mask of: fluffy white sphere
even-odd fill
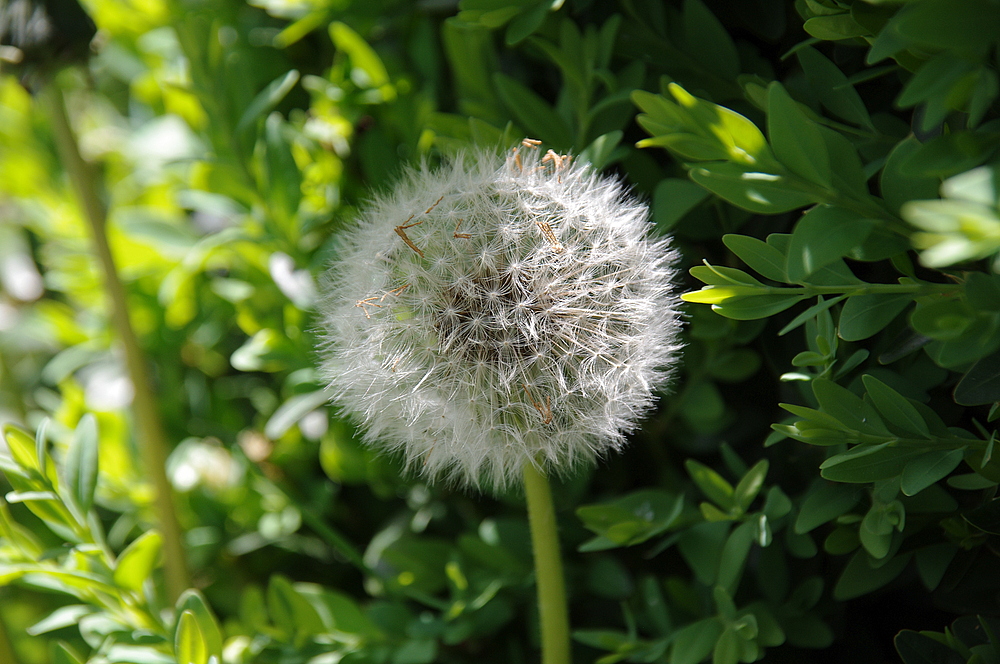
[[[667,379],[678,352],[680,321],[671,287],[676,255],[665,239],[650,239],[647,208],[626,193],[622,185],[551,151],[543,156],[530,146],[503,157],[483,153],[456,158],[442,168],[409,171],[390,194],[376,198],[340,238],[341,246],[322,288],[323,370],[338,406],[364,426],[367,442],[404,454],[408,466],[432,478],[443,478],[471,486],[502,488],[518,481],[524,464],[535,463],[545,471],[561,472],[618,447],[654,401],[653,391]]]

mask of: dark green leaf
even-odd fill
[[[916,177],[904,173],[904,165],[910,156],[920,149],[921,145],[917,139],[911,136],[898,143],[889,155],[880,177],[880,187],[882,195],[891,210],[896,214],[904,203],[913,200],[933,199],[937,197],[940,179],[934,176]]]
[[[884,328],[901,312],[908,306],[912,299],[911,295],[895,294],[869,294],[852,296],[845,303],[838,322],[838,336],[847,341],[859,341],[872,336]]]
[[[903,571],[910,559],[910,554],[895,557],[888,562],[877,567],[872,567],[869,563],[869,555],[862,550],[858,550],[851,559],[841,575],[833,591],[834,598],[840,601],[851,599],[871,592],[889,583]]]
[[[807,495],[800,508],[794,526],[794,531],[799,534],[806,533],[844,514],[857,504],[860,496],[857,488],[849,485],[819,481],[813,487]]]
[[[670,658],[670,664],[699,664],[713,649],[724,628],[715,617],[704,619],[686,626],[675,633]]]
[[[668,178],[661,181],[657,186],[653,196],[653,217],[658,233],[666,233],[671,229],[690,211],[710,195],[706,190],[687,180]]]
[[[874,222],[842,208],[823,206],[817,206],[804,214],[797,223],[792,235],[788,252],[786,268],[789,282],[800,283],[811,274],[840,258],[847,255],[871,233],[875,226]]]
[[[910,461],[925,452],[921,449],[892,447],[887,443],[854,448],[851,452],[837,455],[828,459],[821,464],[821,476],[832,481],[851,483],[866,483],[898,476]]]
[[[779,82],[772,82],[768,87],[768,133],[771,145],[776,157],[792,172],[813,183],[826,187],[832,185],[829,155],[825,143],[817,125],[808,118]]]
[[[894,640],[895,647],[904,664],[965,664],[966,659],[954,650],[934,639],[919,632],[910,630],[902,630],[896,636]]]
[[[956,403],[967,406],[983,405],[1000,401],[1000,352],[996,352],[977,361],[960,380],[954,391],[954,399]]]
[[[884,383],[872,376],[867,374],[861,377],[868,394],[876,408],[883,417],[886,424],[899,430],[908,435],[924,438],[930,438],[930,431],[927,424],[921,416],[917,409],[904,397]]]
[[[515,80],[503,74],[498,73],[493,76],[494,84],[502,100],[518,122],[532,137],[540,139],[556,148],[567,149],[572,146],[573,142],[570,129],[562,118],[553,110],[551,106],[535,93]]]
[[[813,90],[824,106],[842,119],[860,126],[872,127],[872,123],[866,107],[860,96],[839,68],[830,60],[815,49],[807,46],[796,51],[796,55]]]
[[[699,0],[685,0],[683,7],[683,19],[687,49],[702,65],[725,79],[735,79],[740,72],[740,59],[736,48],[730,35],[711,11]]]
[[[755,523],[747,521],[735,527],[727,539],[721,554],[717,579],[717,583],[731,593],[735,593],[743,573],[751,546],[755,539]]]
[[[805,21],[803,27],[807,33],[818,39],[833,41],[856,38],[868,34],[867,30],[856,22],[848,13],[825,16],[816,16]]]

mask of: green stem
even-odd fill
[[[887,294],[928,295],[938,293],[950,293],[958,291],[962,286],[955,284],[918,283],[914,284],[852,284],[821,286],[808,285],[803,287],[767,287],[760,289],[762,293],[771,294],[792,295],[803,294],[808,296],[817,295],[838,295],[845,294],[851,296],[877,294]]]
[[[110,299],[112,322],[125,350],[126,367],[134,389],[133,412],[140,454],[155,488],[155,508],[159,529],[163,537],[163,555],[167,596],[172,603],[190,586],[182,535],[173,500],[172,488],[167,477],[165,467],[169,450],[147,369],[147,361],[140,347],[129,317],[125,289],[118,273],[106,234],[107,209],[98,194],[99,181],[92,167],[82,157],[68,117],[64,98],[57,82],[52,80],[43,93],[51,117],[56,143],[63,165],[80,200],[93,237],[94,248],[104,273],[106,291]]]
[[[8,635],[5,624],[0,614],[0,662],[16,664],[20,661],[17,657],[14,651]]]
[[[565,587],[555,514],[550,485],[547,479],[533,463],[526,463],[523,470],[533,549],[534,553],[542,645],[542,664],[570,664],[570,634]]]

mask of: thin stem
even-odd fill
[[[165,467],[168,454],[168,445],[149,378],[146,358],[139,345],[128,314],[126,292],[115,265],[106,234],[107,209],[98,194],[99,181],[91,166],[82,157],[66,111],[65,100],[57,82],[51,81],[43,92],[43,100],[47,103],[60,156],[85,213],[94,240],[94,248],[104,273],[106,291],[110,299],[112,322],[124,348],[127,371],[134,387],[133,414],[140,453],[155,489],[155,509],[159,529],[163,537],[166,592],[172,604],[190,584],[181,532],[173,500],[172,488],[167,477]]]
[[[535,565],[542,644],[542,664],[570,664],[570,637],[565,585],[553,502],[550,485],[547,478],[532,463],[526,463],[523,470]]]
[[[0,662],[8,662],[11,664],[18,664],[19,660],[16,655],[11,644],[6,627],[1,614],[0,616]]]

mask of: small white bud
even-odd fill
[[[438,169],[410,170],[390,194],[376,198],[341,237],[339,254],[322,284],[323,371],[331,386],[334,403],[364,426],[367,442],[404,454],[408,466],[432,478],[444,478],[469,486],[503,488],[518,481],[526,462],[560,473],[618,447],[654,402],[653,391],[667,380],[678,353],[680,320],[671,286],[677,256],[666,239],[650,239],[647,208],[626,193],[622,185],[551,151],[544,156],[531,149],[513,152],[506,160],[491,154],[465,155]]]

